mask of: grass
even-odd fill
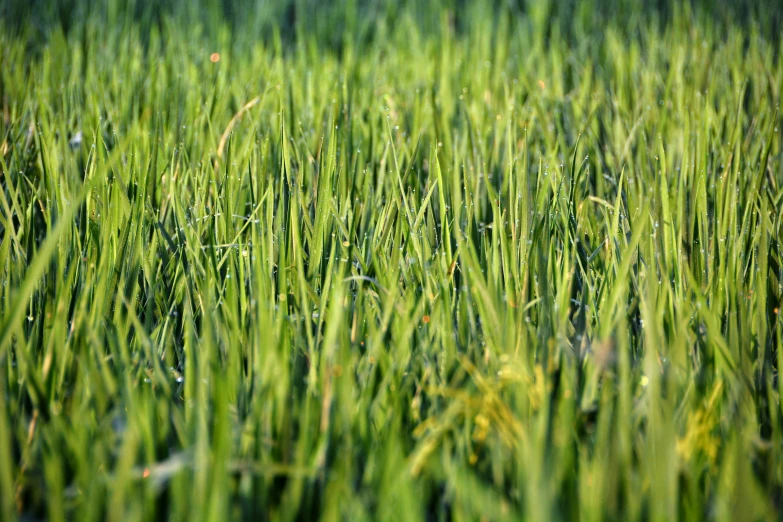
[[[770,520],[783,518],[783,423],[779,369],[783,336],[783,145],[779,107],[783,74],[780,8],[719,8],[708,3],[672,3],[653,8],[633,1],[564,3],[356,2],[330,6],[301,0],[260,4],[108,3],[10,2],[0,9],[0,170],[0,520],[100,520]]]

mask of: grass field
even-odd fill
[[[5,0],[0,8],[0,520],[300,520],[757,521],[783,518],[783,383],[779,378],[783,341],[783,119],[779,105],[783,80],[783,8],[772,2],[729,7],[703,2],[525,2],[348,0],[329,6],[313,0],[178,2]]]

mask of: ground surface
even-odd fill
[[[783,341],[783,145],[779,105],[783,74],[780,6],[715,7],[705,3],[578,2],[398,2],[352,0],[332,7],[310,0],[251,4],[244,2],[3,2],[0,8],[0,520],[112,520],[763,520],[783,517],[783,421],[778,371]]]

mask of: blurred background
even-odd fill
[[[495,17],[508,17],[519,22],[530,18],[536,28],[545,27],[546,37],[566,39],[570,42],[601,37],[603,27],[613,25],[631,36],[652,19],[664,27],[671,21],[684,19],[676,15],[684,10],[694,13],[695,18],[710,18],[717,29],[750,24],[764,37],[780,38],[783,15],[783,1],[739,0],[730,2],[703,0],[682,1],[660,0],[562,0],[488,0],[484,2],[465,0],[355,0],[333,1],[309,0],[157,0],[1,0],[0,18],[4,31],[28,38],[31,52],[47,40],[53,31],[62,31],[67,37],[73,32],[81,33],[86,24],[100,24],[107,30],[130,23],[137,23],[145,40],[154,32],[164,33],[167,24],[199,29],[199,38],[218,39],[221,31],[228,30],[232,45],[251,46],[258,42],[271,43],[278,38],[282,45],[312,41],[338,52],[347,44],[366,45],[380,34],[394,30],[402,17],[411,17],[424,31],[439,32],[445,25],[458,32],[469,27],[476,18],[474,11],[492,12]],[[445,21],[442,15],[444,11],[451,13]]]

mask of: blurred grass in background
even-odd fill
[[[0,3],[0,280],[0,520],[54,520],[771,520],[783,517],[783,423],[779,371],[783,290],[783,148],[779,102],[783,81],[781,9],[768,3],[657,2],[343,2],[44,1]]]

